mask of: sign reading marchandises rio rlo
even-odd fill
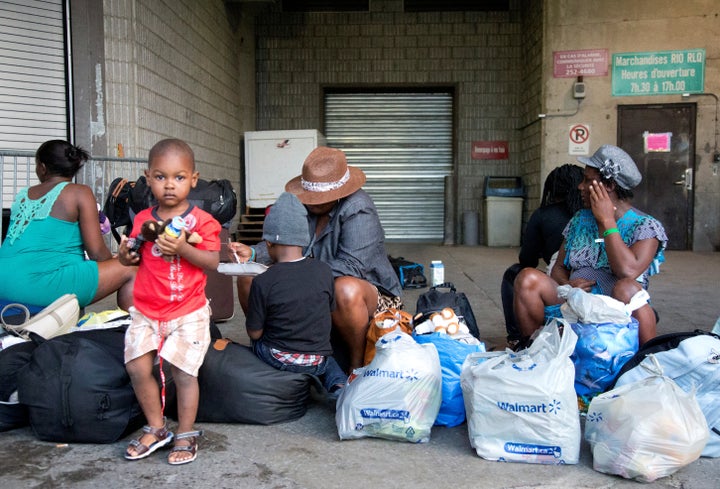
[[[616,53],[612,55],[612,96],[631,96],[691,93],[702,93],[704,89],[705,49],[692,49],[690,50],[626,53]]]

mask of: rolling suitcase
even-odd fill
[[[215,270],[207,271],[207,282],[205,291],[210,304],[212,314],[211,317],[213,321],[220,322],[230,320],[234,315],[235,295],[234,290],[233,277],[228,275],[221,274]],[[220,240],[222,244],[220,254],[220,262],[230,262],[227,245],[229,238],[229,231],[223,227],[220,233]]]

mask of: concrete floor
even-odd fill
[[[450,428],[434,427],[429,443],[413,444],[370,438],[339,442],[333,407],[320,402],[312,402],[305,416],[297,421],[270,426],[202,423],[197,426],[205,430],[197,462],[176,468],[167,464],[164,451],[138,462],[127,462],[121,457],[130,437],[109,445],[58,444],[38,441],[29,427],[0,434],[0,487],[75,488],[191,487],[196,488],[434,488],[441,487],[464,488],[610,488],[639,487],[636,482],[600,473],[592,469],[592,457],[587,442],[582,444],[580,461],[577,465],[553,466],[490,462],[479,458],[469,444],[466,425]],[[428,265],[432,259],[441,259],[445,265],[445,277],[469,296],[483,339],[489,347],[504,346],[505,335],[499,289],[502,273],[516,258],[518,249],[389,243],[388,253]],[[652,278],[650,292],[660,318],[659,333],[711,328],[720,314],[720,253],[669,252],[661,274]],[[702,489],[719,487],[720,459],[702,458],[672,475],[643,487]],[[248,341],[244,331],[244,317],[238,306],[234,319],[218,324],[224,335],[242,343]],[[421,290],[405,291],[406,309],[412,312]],[[115,307],[112,300],[105,300],[87,309],[96,311]]]

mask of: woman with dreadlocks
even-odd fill
[[[508,268],[504,274],[501,286],[501,295],[506,326],[508,344],[513,347],[522,339],[516,323],[513,308],[513,285],[516,277],[521,270],[528,267],[537,268],[540,258],[544,260],[550,270],[553,258],[558,251],[563,238],[562,232],[571,218],[582,206],[582,199],[578,186],[583,178],[583,169],[576,165],[566,164],[552,170],[546,178],[543,188],[543,194],[539,208],[533,212],[526,226],[519,255],[519,262]]]
[[[626,303],[641,289],[647,289],[650,276],[658,272],[659,264],[664,261],[663,252],[667,243],[667,237],[661,222],[631,206],[632,189],[640,183],[642,177],[632,158],[619,147],[604,144],[590,157],[579,157],[579,161],[586,165],[582,182],[579,186],[584,208],[574,215],[563,232],[564,238],[550,276],[529,268],[522,270],[515,281],[514,313],[523,339],[528,338],[550,318],[559,316],[559,307],[564,300],[558,297],[557,286],[566,284],[597,294],[604,294]],[[638,331],[640,346],[656,335],[655,311],[646,303],[632,313],[639,324]]]

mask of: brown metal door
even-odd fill
[[[633,157],[643,177],[640,185],[634,191],[633,205],[661,221],[669,237],[668,248],[678,250],[691,249],[692,240],[693,176],[694,165],[696,108],[695,104],[663,104],[661,105],[632,105],[618,106],[618,144]],[[669,132],[669,147],[663,147],[663,136]]]

